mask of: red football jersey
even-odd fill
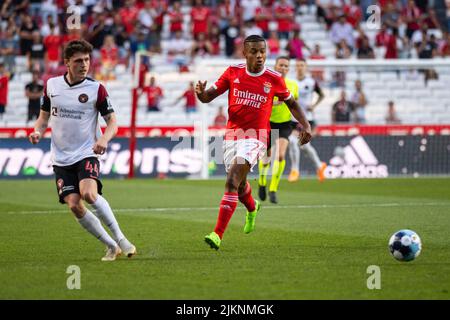
[[[287,100],[291,95],[281,74],[265,67],[259,74],[253,74],[248,71],[245,64],[230,66],[215,83],[214,88],[221,94],[228,90],[228,115],[227,131],[224,139],[236,139],[255,138],[267,144],[270,131],[270,124],[269,120],[271,115],[274,95],[281,101]]]

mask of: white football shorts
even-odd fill
[[[250,171],[253,171],[253,167],[257,164],[258,160],[266,153],[267,149],[266,145],[262,142],[258,140],[253,138],[248,139],[232,140],[224,140],[223,144],[224,162],[226,172],[228,172],[235,158],[238,157],[247,160],[251,167]]]

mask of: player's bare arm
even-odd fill
[[[291,96],[289,99],[284,101],[287,106],[294,117],[302,126],[302,130],[299,137],[299,140],[302,145],[308,143],[311,139],[312,138],[311,127],[303,111],[298,104],[295,99]]]
[[[114,112],[113,112],[103,116],[103,118],[107,125],[103,134],[96,142],[93,147],[93,149],[94,153],[98,154],[102,154],[106,152],[107,147],[108,143],[117,133],[118,129],[116,117]]]
[[[309,108],[309,111],[314,111],[318,105],[322,102],[325,97],[325,96],[321,88],[319,88],[315,91],[318,95],[318,98],[316,102]]]
[[[29,139],[32,144],[36,144],[38,143],[45,132],[48,126],[49,119],[50,117],[50,113],[42,110],[40,110],[40,113],[34,127],[34,132],[33,132],[29,135]]]
[[[212,87],[207,90],[206,91],[206,87],[207,81],[202,82],[198,81],[195,87],[195,91],[198,98],[202,103],[208,103],[215,99],[219,95],[217,91],[214,87]]]

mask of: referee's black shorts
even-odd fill
[[[278,123],[270,122],[271,129],[270,142],[270,146],[274,145],[277,138],[284,138],[288,140],[290,135],[291,135],[293,129],[291,125],[291,121],[287,121],[287,122]]]

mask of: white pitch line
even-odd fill
[[[430,203],[372,203],[350,204],[337,204],[309,205],[275,205],[263,206],[263,210],[280,209],[315,209],[338,208],[350,208],[373,207],[406,207],[423,206],[450,207],[450,203],[428,202]],[[217,207],[176,207],[171,208],[131,208],[113,209],[113,211],[118,213],[139,212],[153,212],[188,211],[203,211],[216,210]],[[67,212],[67,210],[31,210],[29,211],[8,211],[7,214],[39,214],[62,213]]]

